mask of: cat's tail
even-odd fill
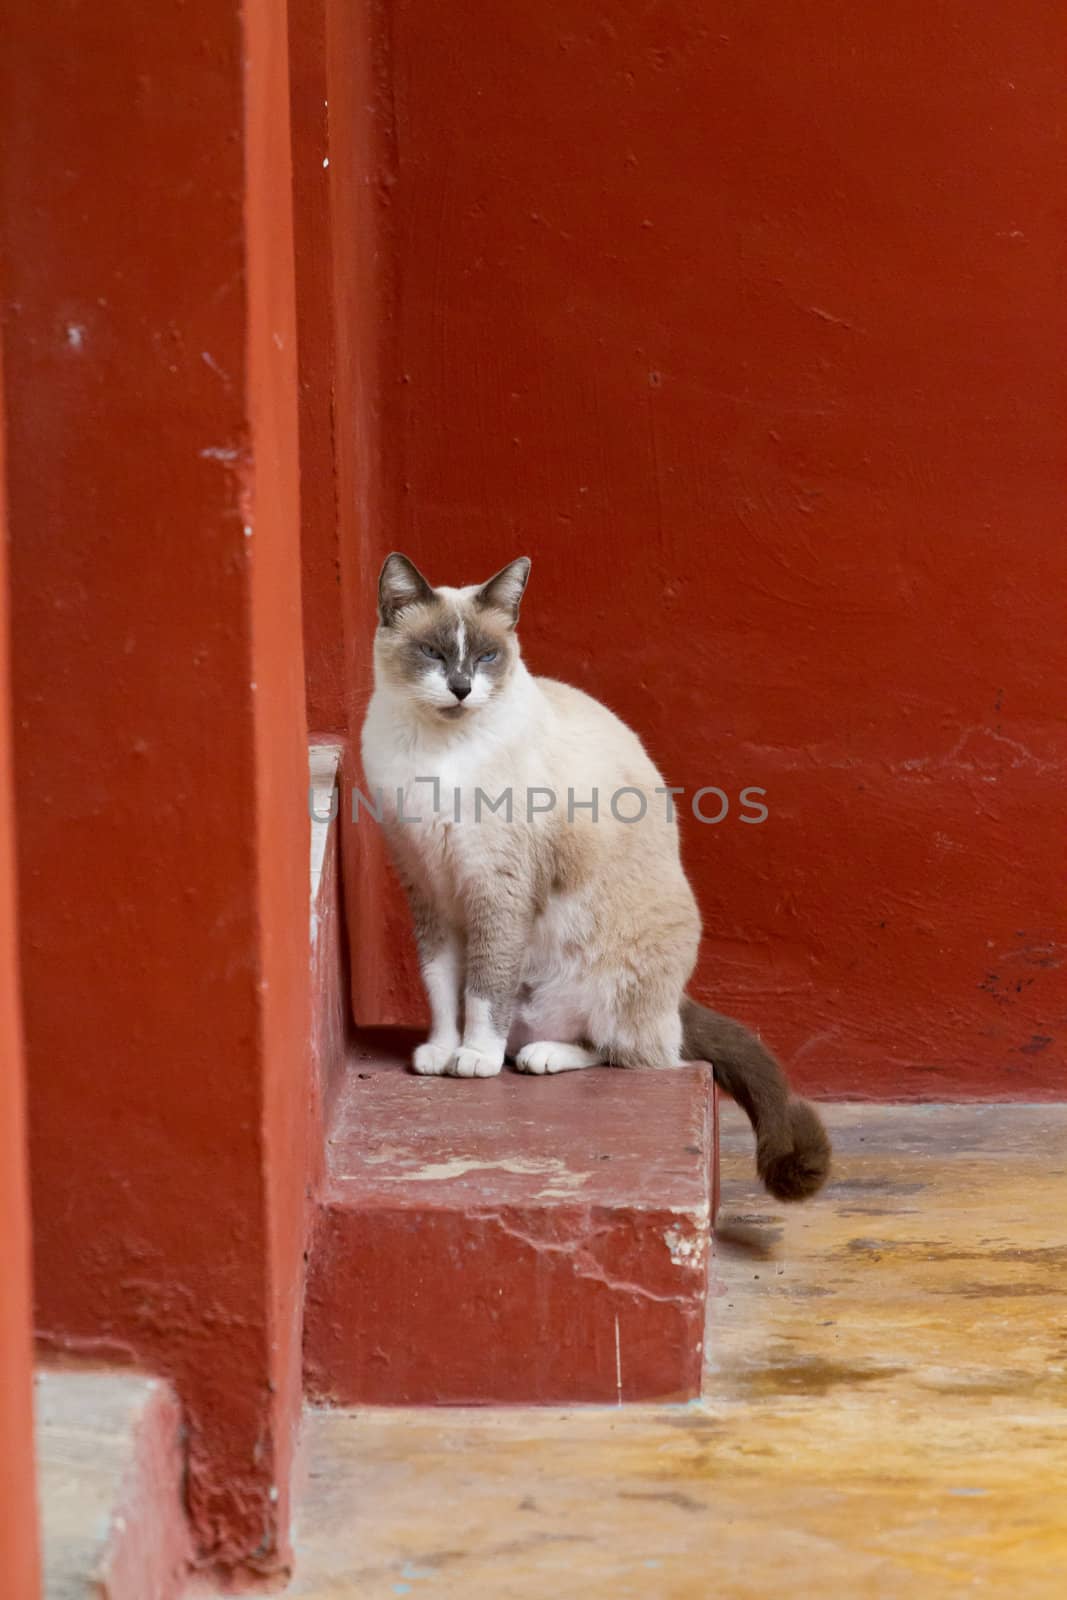
[[[824,1184],[830,1168],[831,1142],[821,1119],[812,1104],[792,1095],[783,1068],[755,1035],[738,1022],[683,996],[680,1009],[683,1028],[683,1058],[706,1061],[712,1065],[716,1083],[741,1106],[751,1121],[756,1139],[757,1170],[768,1191],[780,1201],[799,1201],[814,1195]]]

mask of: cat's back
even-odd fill
[[[569,755],[582,766],[593,766],[625,772],[626,781],[641,784],[661,782],[660,776],[638,735],[626,722],[601,702],[575,686],[553,679],[540,677],[535,680],[548,707],[550,736],[558,751]]]

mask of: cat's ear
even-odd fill
[[[412,562],[405,555],[394,551],[386,559],[381,570],[378,587],[378,605],[381,621],[384,626],[390,626],[400,611],[406,607],[431,600],[435,592]]]
[[[513,626],[517,623],[520,605],[527,582],[531,565],[530,558],[520,557],[505,566],[482,586],[475,597],[475,603],[480,607],[502,611],[509,617]]]

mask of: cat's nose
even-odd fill
[[[448,685],[457,700],[461,702],[467,698],[471,691],[471,681],[464,679],[450,679]]]

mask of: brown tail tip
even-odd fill
[[[813,1106],[803,1099],[794,1098],[789,1101],[787,1112],[792,1143],[789,1149],[783,1150],[778,1142],[773,1149],[757,1148],[757,1170],[768,1191],[777,1199],[784,1202],[795,1202],[809,1198],[820,1190],[829,1175],[832,1146],[824,1124]]]

